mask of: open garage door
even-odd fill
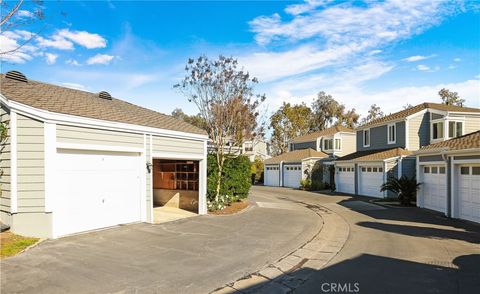
[[[116,225],[141,221],[141,183],[140,176],[141,158],[138,153],[132,153],[60,150],[56,153],[55,204],[53,211],[53,224],[54,233],[57,237],[70,234],[102,228]]]
[[[344,193],[355,194],[355,180],[354,171],[355,169],[353,165],[351,166],[340,166],[336,168],[336,175],[335,179],[336,191]]]
[[[300,182],[302,178],[302,164],[298,164],[294,165],[290,164],[284,166],[283,174],[284,180],[284,185],[285,187],[298,188],[300,187]]]
[[[459,218],[476,222],[480,223],[480,166],[469,165],[459,166],[458,179],[458,196],[459,214]]]
[[[423,192],[423,197],[424,207],[430,209],[445,213],[446,211],[446,199],[447,195],[446,178],[445,166],[431,165],[423,166],[422,173],[422,183],[421,187]]]
[[[383,192],[380,192],[380,188],[383,183],[383,177],[384,175],[382,166],[360,166],[359,177],[359,194],[362,195],[380,198],[383,198]]]

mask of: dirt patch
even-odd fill
[[[34,244],[40,240],[37,238],[25,237],[18,235],[16,235],[8,231],[0,233],[0,258],[3,258],[15,255],[17,254],[26,248]]]
[[[235,202],[226,207],[222,210],[212,211],[214,212],[208,212],[209,214],[214,215],[225,215],[234,214],[239,212],[245,209],[249,206],[249,204],[248,200],[240,200],[242,201]]]

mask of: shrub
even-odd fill
[[[214,202],[217,177],[217,172],[216,155],[209,155],[207,161],[207,192],[208,208],[211,210],[223,209],[227,205],[240,199],[244,199],[248,197],[248,193],[251,186],[251,164],[247,156],[239,156],[235,158],[228,158],[225,162],[222,174],[222,180],[220,190],[220,197],[218,202]]]
[[[312,183],[310,179],[302,179],[300,182],[300,189],[309,191],[311,188]]]
[[[398,195],[398,199],[402,205],[410,205],[411,201],[415,200],[417,190],[419,189],[420,183],[417,183],[415,176],[410,178],[406,176],[403,176],[399,179],[393,177],[389,177],[386,183],[382,184],[380,191],[390,191]]]
[[[251,165],[252,179],[252,184],[261,183],[263,183],[264,171],[264,164],[262,160],[258,158],[257,157]]]

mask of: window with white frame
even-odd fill
[[[448,124],[448,137],[451,138],[458,137],[463,135],[463,122],[459,121],[449,121]]]
[[[442,121],[438,121],[440,122],[436,122],[432,123],[432,140],[441,139],[444,137],[443,131],[444,133],[444,122]]]
[[[396,124],[394,123],[392,124],[388,124],[387,129],[388,130],[387,132],[388,144],[392,144],[396,143]]]
[[[333,139],[325,139],[324,142],[324,150],[332,150],[333,148]]]
[[[341,139],[337,138],[335,140],[335,150],[341,150]]]
[[[365,129],[367,130],[363,130],[363,146],[365,147],[369,147],[370,145],[370,129]]]

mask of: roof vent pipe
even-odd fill
[[[100,98],[108,100],[112,100],[112,98],[110,94],[109,93],[105,91],[100,91],[98,95],[99,97]]]

